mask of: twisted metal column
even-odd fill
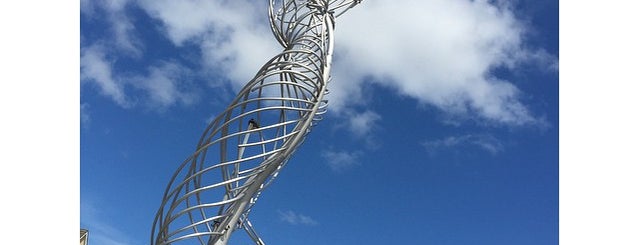
[[[269,0],[269,14],[272,31],[284,50],[268,61],[244,87],[227,108],[208,125],[201,138],[194,153],[180,165],[170,180],[153,224],[151,239],[151,245],[194,243],[213,245],[225,245],[235,230],[244,229],[257,245],[264,244],[255,231],[248,217],[260,194],[275,178],[305,137],[326,111],[327,103],[323,96],[327,93],[333,48],[333,31],[335,18],[362,1],[360,0]]]

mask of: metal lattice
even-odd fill
[[[181,164],[170,180],[153,224],[151,239],[151,245],[194,243],[213,245],[224,245],[236,229],[244,229],[257,245],[264,244],[248,219],[249,214],[263,190],[272,182],[311,129],[322,117],[328,104],[324,97],[327,93],[333,48],[333,31],[335,19],[362,0],[269,0],[269,14],[271,29],[284,50],[267,62],[243,88],[229,106],[207,126],[194,153]]]

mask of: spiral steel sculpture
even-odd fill
[[[327,103],[324,97],[327,93],[333,48],[333,32],[335,19],[362,0],[269,0],[269,15],[271,28],[278,42],[283,46],[284,50],[268,61],[244,87],[228,107],[208,125],[201,138],[194,153],[181,164],[170,180],[153,224],[151,239],[151,245],[190,243],[217,245],[227,244],[232,233],[238,229],[244,229],[256,244],[263,244],[247,217],[262,191],[272,182],[311,129],[321,118],[326,111]]]

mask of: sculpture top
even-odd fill
[[[299,28],[307,27],[308,22],[302,21],[312,13],[321,16],[328,14],[333,22],[335,18],[340,16],[348,10],[363,1],[361,0],[333,0],[329,1],[325,0],[284,0],[278,1],[274,0],[270,0],[269,9],[269,17],[272,29],[279,43],[286,49],[294,38],[293,33],[300,33]],[[276,12],[274,12],[275,9],[280,9]]]

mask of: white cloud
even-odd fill
[[[343,129],[347,130],[354,138],[363,142],[368,149],[375,149],[381,146],[374,132],[380,128],[378,121],[379,122],[382,118],[379,114],[371,110],[363,110],[361,113],[354,109],[346,109],[333,115],[337,118],[334,129],[338,130]]]
[[[125,108],[130,108],[142,102],[152,109],[156,109],[161,110],[176,104],[190,105],[199,99],[193,85],[189,80],[190,70],[174,62],[161,62],[159,65],[147,67],[147,74],[142,74],[115,76],[112,68],[115,61],[109,59],[105,54],[103,46],[96,44],[82,49],[81,62],[81,80],[86,83],[92,83],[97,85],[101,93],[110,98],[119,105]],[[131,94],[135,93],[132,89],[136,89],[146,96],[141,102],[139,97],[134,101]]]
[[[120,50],[122,55],[130,55],[138,58],[142,53],[143,46],[136,34],[136,28],[126,13],[126,7],[130,4],[130,0],[107,0],[95,1],[81,0],[81,11],[90,17],[97,13],[94,11],[98,8],[104,11],[106,19],[110,26],[109,31],[113,33],[113,35],[108,36],[113,39],[116,48]]]
[[[332,110],[340,111],[352,105],[361,103],[361,88],[366,77],[397,92],[417,99],[420,103],[433,105],[451,114],[466,115],[478,115],[487,120],[506,124],[519,125],[538,122],[519,100],[520,92],[512,82],[502,80],[491,75],[491,69],[502,66],[515,70],[519,64],[530,62],[544,63],[546,67],[555,68],[557,61],[543,50],[530,50],[525,48],[522,38],[526,30],[506,5],[487,1],[441,0],[419,1],[415,0],[383,1],[367,0],[340,18],[336,28],[336,58],[333,72],[335,80],[332,84],[330,98]],[[162,21],[168,37],[178,46],[189,40],[201,46],[204,63],[233,82],[237,89],[250,80],[260,66],[279,50],[269,30],[263,4],[252,4],[246,1],[155,1],[145,0],[140,4],[152,16]]]
[[[81,67],[81,81],[86,81],[95,83],[99,88],[100,92],[104,95],[110,98],[119,105],[126,108],[131,106],[127,100],[124,91],[124,85],[122,81],[114,77],[112,73],[111,62],[107,61],[102,46],[98,45],[94,45],[81,50],[81,59],[80,63]]]
[[[462,147],[472,146],[477,147],[494,155],[504,150],[503,144],[496,138],[490,135],[484,134],[478,135],[470,134],[465,135],[457,136],[450,136],[443,139],[430,140],[426,140],[421,144],[431,153],[444,149],[448,149]]]
[[[261,20],[266,20],[266,9],[260,9],[256,5],[244,0],[232,1],[223,1],[217,0],[209,1],[203,0],[181,1],[159,0],[141,0],[138,4],[152,16],[162,21],[169,37],[175,44],[179,45],[188,40],[201,37],[210,32],[217,32],[221,37],[225,32],[234,30],[236,28],[243,28]]]
[[[342,112],[352,110],[353,106],[365,104],[361,88],[368,83],[377,83],[402,95],[414,98],[421,104],[432,105],[453,116],[470,116],[507,125],[523,125],[540,123],[521,101],[521,92],[515,85],[515,81],[507,81],[490,74],[493,69],[503,67],[515,71],[523,64],[536,63],[543,69],[558,71],[557,59],[542,49],[529,49],[525,43],[526,26],[517,19],[504,1],[432,0],[403,0],[391,1],[367,0],[338,19],[336,29],[336,48],[330,95],[331,111]],[[194,0],[190,1],[148,0],[133,1],[123,0],[106,0],[94,5],[82,0],[83,9],[94,9],[97,4],[107,11],[118,48],[139,51],[142,47],[135,34],[136,30],[125,10],[133,2],[161,23],[164,34],[179,48],[187,43],[199,46],[203,72],[220,81],[231,81],[236,90],[251,79],[262,65],[281,50],[270,31],[267,19],[266,2],[257,3],[246,0],[227,1],[219,0]],[[165,94],[154,92],[156,102],[167,104],[182,100],[180,94]],[[102,89],[122,104],[117,86],[110,89],[103,86],[109,84],[108,74],[103,74],[101,81]],[[354,134],[365,134],[361,128],[352,127]],[[155,87],[146,87],[152,93]],[[170,85],[166,82],[155,85]]]
[[[328,166],[335,172],[341,172],[360,164],[358,160],[361,155],[361,152],[334,151],[330,150],[326,150],[321,153],[321,156],[325,159]]]
[[[540,56],[540,52],[525,49],[522,38],[525,30],[508,8],[494,5],[486,1],[446,0],[405,0],[389,1],[367,0],[339,19],[336,29],[336,58],[333,71],[334,77],[329,98],[337,109],[348,105],[361,98],[361,89],[365,78],[372,78],[374,82],[393,89],[399,93],[416,99],[421,103],[433,105],[451,114],[476,114],[488,120],[506,124],[522,125],[536,122],[527,108],[519,101],[520,91],[509,81],[500,80],[490,74],[491,69],[501,66],[516,69],[516,65],[532,59],[548,59]]]
[[[296,213],[290,210],[284,211],[282,211],[278,210],[278,212],[280,220],[292,225],[318,225],[319,223],[310,217],[302,214]]]
[[[198,100],[198,96],[189,85],[188,69],[185,68],[176,63],[170,62],[164,62],[157,66],[148,67],[148,75],[144,76],[138,76],[131,79],[132,84],[145,92],[149,99],[148,103],[153,108],[164,109],[172,105],[179,103],[186,105],[192,104]]]
[[[182,45],[186,42],[193,42],[201,47],[203,63],[215,72],[218,77],[220,73],[232,81],[235,88],[240,88],[252,78],[263,64],[283,49],[278,46],[269,28],[266,5],[243,0],[231,1],[210,1],[198,0],[192,1],[144,0],[139,3],[150,15],[163,23],[166,34],[173,43],[178,46]]]
[[[353,113],[348,116],[349,130],[355,135],[359,137],[363,137],[369,134],[371,130],[375,129],[377,125],[376,126],[377,121],[381,120],[381,116],[373,111],[368,110],[361,113]]]

